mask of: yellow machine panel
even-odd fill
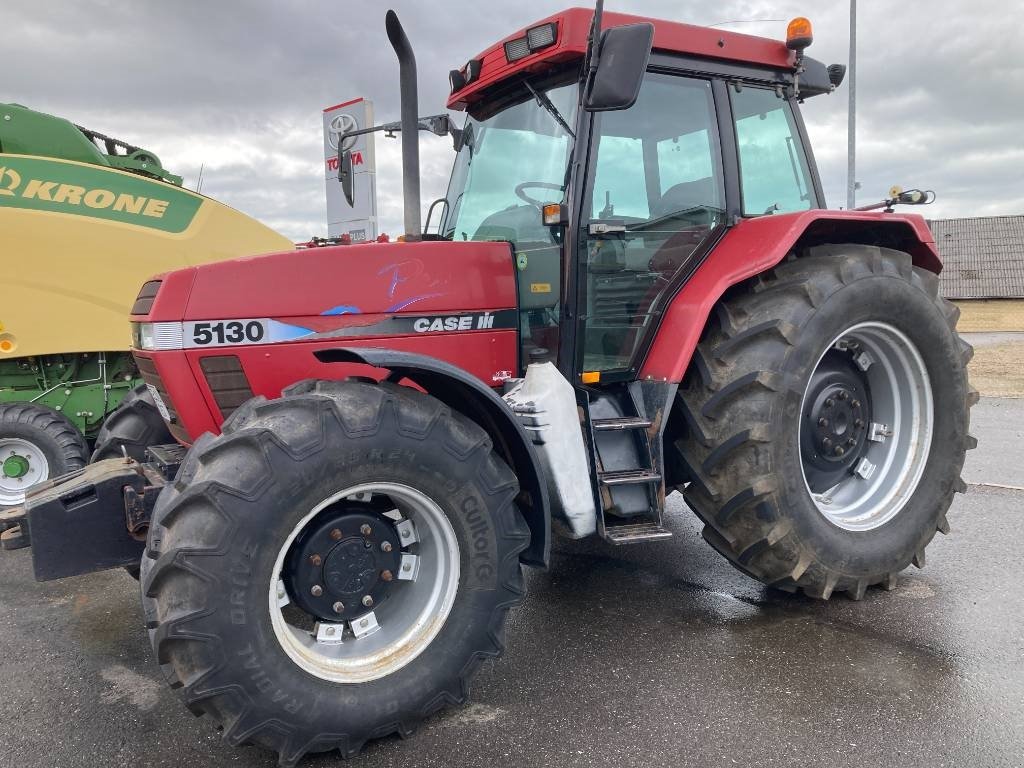
[[[292,242],[263,224],[219,202],[159,180],[89,164],[35,156],[0,154],[0,359],[62,353],[127,350],[131,342],[127,316],[141,285],[152,275],[192,265],[295,248]]]

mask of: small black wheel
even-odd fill
[[[689,429],[677,445],[689,482],[684,492],[688,505],[705,521],[704,538],[740,570],[774,587],[825,599],[840,590],[859,600],[869,585],[895,586],[896,574],[912,563],[923,568],[926,548],[937,531],[949,532],[946,514],[955,493],[967,490],[960,476],[966,451],[976,443],[968,432],[970,407],[979,397],[966,378],[972,350],[954,331],[959,310],[939,296],[937,275],[915,267],[907,253],[861,245],[817,246],[735,291],[721,302],[699,345],[692,370],[680,391],[679,406]]]
[[[87,462],[88,447],[83,435],[62,413],[46,407],[27,403],[0,403],[0,509],[20,506],[24,503],[27,490],[35,484],[84,467]]]
[[[469,681],[484,658],[500,655],[505,612],[525,595],[518,558],[530,535],[514,501],[519,485],[481,428],[431,397],[403,386],[349,382],[301,382],[276,400],[252,399],[226,420],[221,437],[202,436],[190,450],[174,484],[163,491],[155,509],[141,575],[144,609],[153,647],[169,681],[192,710],[218,720],[229,743],[254,742],[277,752],[283,765],[293,765],[306,753],[339,750],[344,757],[355,755],[366,740],[396,733],[409,736],[419,721],[442,706],[466,701]]]
[[[174,439],[159,412],[152,396],[145,384],[141,384],[132,390],[106,420],[98,433],[90,463],[106,459],[122,457],[126,452],[129,457],[141,462],[145,460],[145,452],[149,446],[173,443]]]

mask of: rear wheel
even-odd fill
[[[836,590],[859,599],[872,584],[895,585],[896,574],[910,564],[925,565],[925,548],[937,532],[949,532],[946,514],[955,492],[967,490],[960,476],[966,450],[975,443],[968,433],[970,407],[977,399],[965,372],[973,350],[956,335],[957,308],[938,296],[936,275],[912,266],[910,255],[873,246],[817,246],[802,258],[790,260],[723,300],[699,345],[692,371],[680,392],[680,406],[690,429],[677,446],[690,478],[684,497],[705,523],[705,540],[745,573],[775,587],[827,599]]]
[[[140,462],[145,461],[145,452],[149,446],[166,444],[175,442],[157,408],[152,395],[145,384],[141,384],[130,392],[104,423],[97,436],[94,450],[90,461],[94,462],[126,455]]]
[[[308,382],[291,387],[279,401],[250,400],[224,424],[222,437],[203,436],[189,452],[175,484],[160,494],[142,567],[143,602],[154,650],[168,678],[194,712],[213,716],[231,743],[254,742],[278,752],[282,763],[290,766],[305,753],[338,750],[346,757],[356,754],[366,740],[396,732],[407,736],[421,719],[446,704],[465,701],[469,681],[483,659],[501,653],[504,614],[524,596],[518,556],[528,543],[528,530],[513,502],[519,486],[480,428],[427,395],[403,387],[352,382]]]
[[[0,509],[20,506],[24,503],[27,490],[35,484],[67,473],[85,466],[89,454],[85,439],[75,426],[59,412],[48,408],[27,403],[0,404]]]

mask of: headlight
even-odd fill
[[[133,348],[150,351],[178,349],[183,349],[183,331],[181,323],[165,322],[157,323],[132,323]]]

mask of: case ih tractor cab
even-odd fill
[[[450,108],[467,111],[447,197],[437,204],[437,234],[421,234],[416,144],[419,127],[446,129],[444,118],[417,120],[412,50],[393,12],[386,27],[402,66],[403,135],[406,242],[327,247],[188,268],[146,283],[133,310],[136,360],[177,440],[192,447],[154,446],[150,463],[110,459],[31,494],[24,523],[8,537],[31,540],[38,579],[139,563],[146,622],[158,662],[191,709],[216,719],[230,743],[253,742],[277,751],[284,765],[317,750],[355,754],[368,738],[409,733],[431,711],[466,699],[468,682],[483,660],[501,653],[505,612],[524,598],[521,564],[545,566],[553,531],[626,545],[671,537],[661,522],[667,494],[678,489],[703,522],[705,539],[738,569],[774,588],[825,598],[839,591],[859,600],[870,585],[890,586],[942,530],[968,447],[970,348],[955,333],[957,311],[937,294],[940,261],[923,218],[884,211],[827,211],[797,104],[835,88],[843,73],[804,56],[811,25],[798,19],[785,42],[599,11],[562,12],[518,32],[451,73]],[[889,202],[920,201],[912,192]]]

